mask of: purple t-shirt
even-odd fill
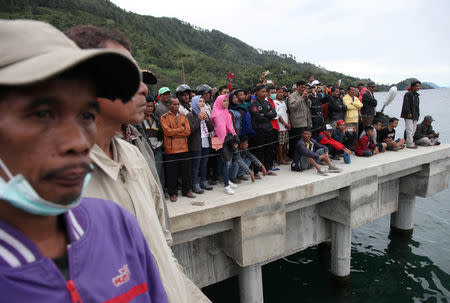
[[[0,288],[1,300],[8,302],[133,302],[169,302],[160,278],[158,269],[136,220],[132,215],[113,202],[96,199],[85,198],[79,206],[69,211],[63,216],[70,243],[67,250],[69,269],[69,279],[67,281],[51,259],[43,257],[36,245],[20,231],[0,220]]]

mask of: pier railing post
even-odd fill
[[[408,232],[412,232],[414,225],[414,219],[415,199],[415,195],[412,195],[403,193],[399,193],[398,208],[397,212],[391,214],[391,230],[395,231]]]
[[[351,256],[351,227],[337,222],[332,221],[331,250],[331,273],[335,276],[341,278],[349,278],[350,274]]]
[[[260,263],[248,266],[241,268],[239,276],[240,302],[241,303],[263,303],[263,293],[262,272]]]

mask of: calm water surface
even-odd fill
[[[295,302],[366,302],[370,303],[393,302],[450,302],[450,189],[426,199],[416,197],[415,225],[412,237],[400,238],[389,233],[390,216],[387,216],[352,231],[352,247],[351,276],[349,285],[339,288],[329,275],[330,261],[328,249],[316,246],[269,264],[263,267],[264,295],[264,303]],[[442,142],[450,144],[450,89],[421,90],[421,117],[429,113],[436,120],[433,124],[435,130],[440,132]],[[239,302],[238,279],[234,277],[204,290],[213,302],[222,303]],[[399,118],[404,91],[399,91],[394,101],[385,109],[385,113]],[[375,93],[380,110],[388,93]],[[402,134],[404,129],[404,121],[400,119],[397,135]]]

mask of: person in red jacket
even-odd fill
[[[364,130],[366,133],[366,135],[360,138],[356,145],[355,152],[358,156],[367,157],[369,157],[373,155],[378,153],[378,147],[374,144],[370,138],[373,136],[374,131],[372,126],[366,126]]]
[[[350,155],[353,153],[341,143],[332,138],[333,129],[331,125],[327,124],[324,128],[326,129],[319,133],[318,140],[320,144],[327,146],[329,150],[329,154],[332,155],[332,159],[336,160],[340,160],[339,154],[347,153],[345,154]]]

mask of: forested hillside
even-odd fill
[[[331,72],[309,63],[299,63],[293,56],[274,52],[258,50],[237,39],[216,30],[204,30],[196,28],[184,22],[174,18],[158,18],[150,16],[143,16],[125,11],[106,0],[0,0],[0,18],[7,19],[27,18],[47,21],[64,31],[75,25],[82,24],[92,24],[100,27],[117,29],[123,32],[130,40],[132,44],[132,52],[142,68],[154,71],[160,79],[158,86],[168,86],[173,88],[182,82],[182,63],[184,66],[187,84],[194,87],[202,83],[206,83],[217,86],[226,84],[226,77],[228,72],[235,72],[234,86],[245,88],[252,86],[257,80],[262,71],[270,70],[272,74],[268,78],[274,80],[277,85],[291,85],[300,79],[306,79],[307,75],[311,73],[322,82],[336,84],[338,79],[342,79],[342,86],[370,81],[367,79],[360,79],[335,72]],[[387,89],[385,85],[379,89]]]

